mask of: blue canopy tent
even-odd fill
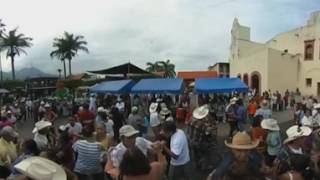
[[[131,93],[134,94],[174,94],[174,95],[178,94],[182,94],[184,91],[184,85],[183,80],[179,79],[142,79],[131,89]]]
[[[244,83],[238,78],[199,78],[201,79],[196,79],[195,84],[195,90],[197,94],[201,94],[216,93],[222,93],[241,92],[248,92],[249,90],[248,86]]]
[[[129,94],[132,87],[134,86],[135,82],[132,80],[119,80],[115,81],[106,81],[95,85],[89,88],[90,92],[95,93],[102,93],[119,94]]]

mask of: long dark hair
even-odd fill
[[[151,167],[149,162],[146,156],[136,147],[133,147],[128,149],[124,155],[119,167],[120,171],[120,176],[132,176],[147,175],[151,171]]]

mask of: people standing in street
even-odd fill
[[[230,127],[229,134],[229,138],[232,138],[233,136],[234,131],[238,131],[239,130],[237,124],[237,119],[235,118],[236,116],[237,108],[236,103],[238,99],[238,98],[235,97],[231,99],[229,105],[227,105],[226,110],[226,116],[227,122],[228,122]]]
[[[168,138],[170,137],[170,148],[166,147],[166,142],[163,141],[162,144],[165,152],[170,155],[171,159],[170,161],[169,174],[168,176],[169,180],[188,180],[188,179],[192,180],[191,165],[190,159],[189,148],[187,138],[185,134],[181,129],[177,129],[175,122],[171,121],[166,121],[163,125],[162,133]]]
[[[268,132],[266,140],[267,150],[265,161],[266,165],[267,165],[270,167],[272,167],[274,159],[275,159],[280,152],[282,145],[282,143],[280,133],[280,128],[276,120],[272,119],[265,119],[261,122],[261,126],[262,128],[267,130]]]

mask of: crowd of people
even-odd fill
[[[165,96],[160,97],[150,96],[91,96],[86,103],[62,103],[55,100],[41,99],[33,101],[29,98],[20,98],[2,107],[0,126],[0,178],[7,179],[62,180],[66,179],[93,180],[115,179],[120,180],[160,180],[164,179],[175,180],[192,180],[197,178],[194,173],[195,169],[206,170],[214,170],[208,175],[207,180],[234,179],[281,179],[297,180],[302,179],[311,180],[320,178],[319,162],[320,152],[320,104],[312,97],[297,99],[284,95],[283,101],[274,101],[277,93],[264,92],[262,96],[202,95],[196,98],[191,92],[179,97]],[[285,110],[293,99],[294,125],[286,130],[280,128],[279,123],[272,115],[273,111]],[[217,134],[219,123],[229,123],[230,130],[224,144],[229,150],[221,152],[214,151],[218,145]],[[34,121],[33,138],[29,139],[19,136],[16,124],[27,120]],[[68,122],[58,126],[56,120],[62,115]],[[215,153],[224,153],[219,162],[212,158]],[[283,140],[281,133],[285,131],[287,137]],[[286,102],[285,97],[292,100]]]

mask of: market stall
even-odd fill
[[[195,84],[195,91],[197,94],[201,94],[220,93],[228,93],[237,92],[239,93],[244,92],[248,92],[249,90],[248,86],[238,78],[199,78],[201,79],[196,79]]]
[[[92,93],[101,93],[118,94],[129,94],[132,87],[134,86],[135,82],[132,80],[118,80],[116,81],[106,81],[95,85],[90,87],[89,90]]]
[[[184,91],[184,85],[183,80],[179,79],[142,79],[131,89],[131,93],[134,94],[158,94],[175,95],[182,94]]]

